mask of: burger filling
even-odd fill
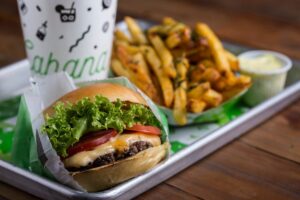
[[[101,166],[113,163],[120,160],[133,156],[142,151],[155,146],[158,146],[162,143],[159,137],[155,135],[149,135],[137,132],[136,133],[122,134],[112,138],[107,142],[94,148],[94,149],[87,151],[82,151],[71,156],[63,160],[65,167],[71,171],[86,170],[92,168]]]
[[[74,104],[57,103],[54,107],[56,113],[52,116],[46,116],[46,122],[42,129],[43,132],[48,134],[51,144],[63,161],[66,168],[71,171],[84,170],[105,165],[133,156],[139,152],[158,145],[164,142],[166,137],[163,131],[162,132],[160,123],[149,108],[141,104],[126,102],[119,100],[115,102],[111,102],[105,97],[101,96],[97,96],[93,99],[85,98]]]

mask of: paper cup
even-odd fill
[[[109,64],[111,52],[117,4],[117,0],[91,0],[87,1],[81,0],[18,0],[18,4],[21,20],[26,50],[31,67],[31,74],[34,76],[45,76],[62,71],[66,71],[76,82],[105,78],[108,76]]]

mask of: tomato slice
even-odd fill
[[[147,134],[155,135],[159,135],[161,134],[161,130],[159,128],[152,126],[146,126],[138,124],[133,125],[132,127],[128,128],[126,128],[126,130],[135,132],[139,132]]]
[[[107,130],[103,130],[95,132],[89,133],[88,133],[81,138],[79,142],[76,143],[72,146],[68,148],[67,152],[69,157],[79,152],[84,151],[91,150],[95,147],[105,143],[109,141],[110,139],[111,138],[116,136],[117,135],[117,131],[113,129],[109,129]]]

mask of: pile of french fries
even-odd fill
[[[159,104],[168,108],[173,109],[174,118],[179,125],[184,125],[187,121],[186,112],[199,113],[218,106],[223,102],[231,98],[250,86],[251,82],[250,76],[238,75],[239,65],[237,58],[230,52],[224,49],[221,42],[210,28],[204,23],[197,23],[193,30],[188,26],[169,17],[164,18],[161,24],[153,26],[147,30],[143,31],[132,17],[125,17],[125,21],[129,30],[130,36],[121,31],[116,28],[111,64],[113,72],[118,76],[125,76],[138,87],[154,101]]]

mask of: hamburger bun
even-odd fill
[[[107,189],[113,186],[132,178],[142,174],[148,171],[155,166],[166,157],[168,149],[168,145],[166,142],[165,144],[158,146],[150,148],[140,152],[134,156],[128,158],[108,165],[103,166],[80,172],[71,173],[71,176],[85,189],[89,192],[94,192]]]
[[[147,106],[147,104],[143,97],[139,94],[124,86],[116,84],[108,83],[99,83],[97,84],[90,85],[83,87],[79,88],[63,96],[56,101],[44,111],[44,115],[47,115],[46,114],[50,116],[54,114],[54,111],[53,107],[57,102],[61,102],[66,103],[68,102],[73,104],[85,97],[92,99],[97,95],[101,95],[107,98],[112,102],[117,100],[118,98],[122,101],[127,101],[133,103],[137,103],[142,104]]]

